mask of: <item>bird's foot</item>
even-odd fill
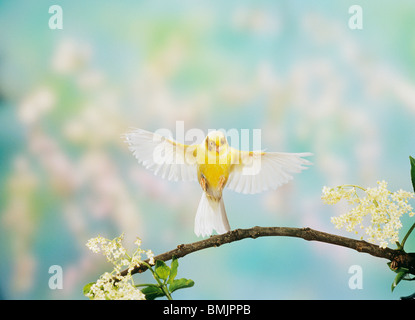
[[[218,186],[220,191],[222,191],[224,187],[226,179],[225,176],[221,176],[219,179],[219,183]]]
[[[204,192],[208,191],[207,190],[206,185],[206,180],[204,176],[203,175],[200,179],[200,184]]]

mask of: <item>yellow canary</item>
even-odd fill
[[[130,149],[139,162],[159,176],[171,180],[198,181],[203,191],[195,219],[194,231],[197,236],[210,236],[214,229],[219,235],[230,231],[230,227],[223,202],[222,192],[225,187],[240,193],[253,194],[276,188],[292,179],[291,173],[297,173],[307,168],[303,166],[312,164],[302,157],[311,156],[311,153],[292,153],[249,151],[241,151],[230,147],[224,133],[217,131],[210,132],[201,144],[188,145],[182,144],[158,134],[140,129],[136,129],[128,133],[125,137]]]

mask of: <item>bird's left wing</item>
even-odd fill
[[[309,165],[312,163],[301,157],[311,156],[311,153],[292,153],[270,152],[253,152],[241,151],[231,148],[232,156],[232,161],[229,178],[227,184],[228,188],[237,192],[248,194],[255,194],[270,189],[275,189],[293,178],[291,173],[297,173],[306,168],[302,165]]]
[[[125,139],[129,146],[130,150],[138,160],[141,163],[148,169],[154,172],[154,174],[166,179],[176,181],[180,180],[187,181],[197,181],[197,170],[196,157],[197,145],[185,145],[163,136],[159,134],[150,132],[142,129],[136,129],[124,135]]]

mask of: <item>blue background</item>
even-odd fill
[[[138,164],[120,137],[130,126],[154,131],[163,127],[175,132],[177,121],[184,121],[185,129],[261,129],[263,148],[274,151],[314,153],[313,166],[279,189],[256,195],[243,195],[225,190],[224,197],[231,227],[274,226],[309,227],[336,234],[355,236],[334,228],[329,217],[345,212],[342,206],[326,206],[320,200],[323,185],[355,184],[374,187],[377,180],[388,180],[390,190],[412,190],[409,174],[409,155],[414,156],[415,80],[415,3],[411,1],[271,1],[62,1],[63,30],[51,30],[48,25],[52,1],[0,1],[0,8],[0,297],[6,299],[84,299],[81,289],[111,267],[102,256],[94,254],[85,247],[86,240],[99,234],[111,239],[125,232],[125,245],[132,250],[136,235],[142,239],[142,247],[158,254],[173,249],[179,244],[198,240],[193,232],[194,217],[202,191],[196,183],[168,182],[154,176]],[[179,276],[194,279],[195,287],[174,293],[176,299],[396,299],[414,292],[413,283],[402,283],[392,294],[390,288],[394,275],[383,260],[343,248],[299,239],[278,237],[250,239],[198,252],[180,259]],[[363,30],[349,29],[350,5],[360,4],[363,11]],[[51,290],[48,285],[51,265],[60,265],[63,271],[63,290]],[[349,267],[359,265],[363,273],[363,289],[349,289]],[[407,250],[414,251],[414,236],[407,241]],[[403,232],[413,223],[405,218]],[[149,282],[150,274],[143,274],[141,282]]]

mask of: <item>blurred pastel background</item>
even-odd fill
[[[226,190],[224,196],[231,227],[274,226],[308,227],[348,236],[354,235],[334,229],[330,216],[342,213],[344,208],[324,205],[320,199],[322,187],[348,183],[374,187],[377,180],[387,180],[391,191],[402,189],[412,191],[409,175],[409,155],[415,156],[415,1],[327,1],[272,0],[258,1],[59,1],[63,11],[63,30],[51,30],[48,25],[52,1],[0,1],[0,299],[85,299],[81,289],[111,267],[102,256],[93,253],[84,246],[87,240],[100,234],[110,239],[124,233],[126,247],[133,249],[135,236],[142,238],[142,247],[158,254],[173,249],[179,244],[200,240],[193,234],[193,220],[202,191],[197,184],[161,180],[138,164],[120,137],[132,126],[153,131],[164,127],[175,133],[177,121],[184,121],[184,129],[262,129],[262,148],[274,151],[314,153],[312,167],[278,190],[257,195],[242,195]],[[405,282],[391,294],[390,286],[394,277],[384,260],[339,247],[291,238],[261,238],[246,240],[197,252],[179,260],[179,276],[194,279],[195,286],[173,295],[178,299],[398,299],[415,291],[413,283]],[[349,29],[350,5],[360,4],[363,10],[363,30]],[[50,290],[48,269],[57,264],[63,269],[63,289]],[[363,272],[363,289],[349,289],[349,267],[359,265]],[[415,251],[413,235],[407,242],[408,249]],[[408,217],[401,232],[406,232],[412,222]],[[144,273],[142,282],[148,282],[151,276]]]

